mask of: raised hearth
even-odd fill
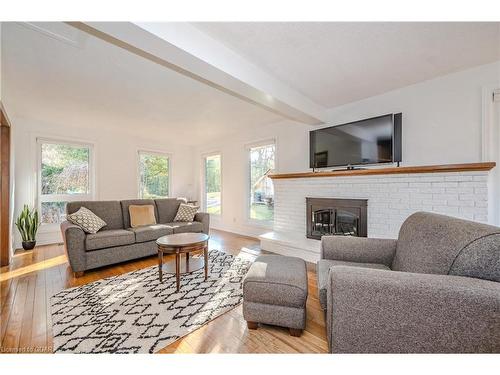
[[[367,199],[348,199],[326,198],[314,198],[308,197],[306,200],[307,237],[320,240],[323,235],[338,235],[367,237]]]

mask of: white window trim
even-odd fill
[[[245,192],[246,196],[245,201],[245,219],[247,224],[250,225],[263,228],[272,229],[274,225],[274,221],[252,219],[250,216],[250,206],[251,202],[250,195],[251,191],[250,184],[250,150],[253,148],[265,146],[273,144],[275,148],[275,171],[278,171],[278,142],[277,138],[266,138],[268,139],[257,140],[253,142],[245,144],[246,166],[246,183]]]
[[[36,137],[35,140],[37,153],[36,158],[36,206],[41,216],[41,208],[42,202],[67,202],[85,200],[93,200],[95,197],[95,193],[96,189],[94,144],[84,141],[63,139],[44,137]],[[78,147],[85,147],[89,148],[89,193],[85,194],[52,194],[42,195],[41,188],[41,173],[42,151],[42,144],[47,144],[66,145]],[[42,223],[40,227],[40,232],[50,232],[59,230],[59,224],[47,223]]]
[[[494,92],[500,89],[500,82],[482,86],[482,111],[481,134],[481,150],[483,162],[496,161],[499,157],[500,140],[498,138],[498,122],[496,121],[495,106],[500,104],[494,102]],[[488,213],[488,222],[493,225],[498,225],[500,222],[500,201],[497,193],[500,188],[497,175],[499,173],[494,169],[490,175],[489,180]]]
[[[136,196],[140,199],[144,199],[141,196],[141,183],[140,179],[141,175],[140,170],[140,157],[141,153],[152,155],[167,157],[168,163],[168,193],[167,197],[172,197],[172,153],[161,151],[141,148],[137,149],[136,156],[136,170],[137,192]]]
[[[220,172],[221,198],[221,203],[220,214],[209,214],[215,218],[218,218],[222,217],[223,211],[223,202],[224,198],[223,189],[223,159],[222,152],[218,151],[207,153],[202,154],[201,162],[202,164],[201,172],[202,170],[201,182],[202,180],[201,187],[202,191],[201,192],[201,206],[204,212],[207,212],[206,191],[206,158],[213,156],[220,156],[220,166],[221,174]]]

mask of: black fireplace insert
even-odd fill
[[[306,198],[307,214],[307,238],[320,239],[324,235],[333,235],[352,236],[367,237],[367,199],[348,199],[326,198]]]

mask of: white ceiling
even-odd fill
[[[96,38],[63,23],[38,24],[30,25],[4,22],[2,32],[3,46],[2,63],[3,95],[8,102],[10,115],[41,120],[53,124],[84,126],[91,124],[107,125],[125,129],[140,129],[175,138],[176,142],[194,145],[223,137],[255,125],[264,125],[281,120],[280,116],[232,96]],[[41,26],[44,30],[37,30],[35,26]]]
[[[323,106],[329,108],[369,97],[452,72],[495,61],[500,59],[500,23],[341,23],[300,22],[286,23],[219,23],[193,23],[197,27],[258,66]]]

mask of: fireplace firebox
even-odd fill
[[[333,235],[352,236],[367,237],[367,199],[348,199],[326,198],[306,198],[307,236],[308,238],[319,239],[324,235]]]

